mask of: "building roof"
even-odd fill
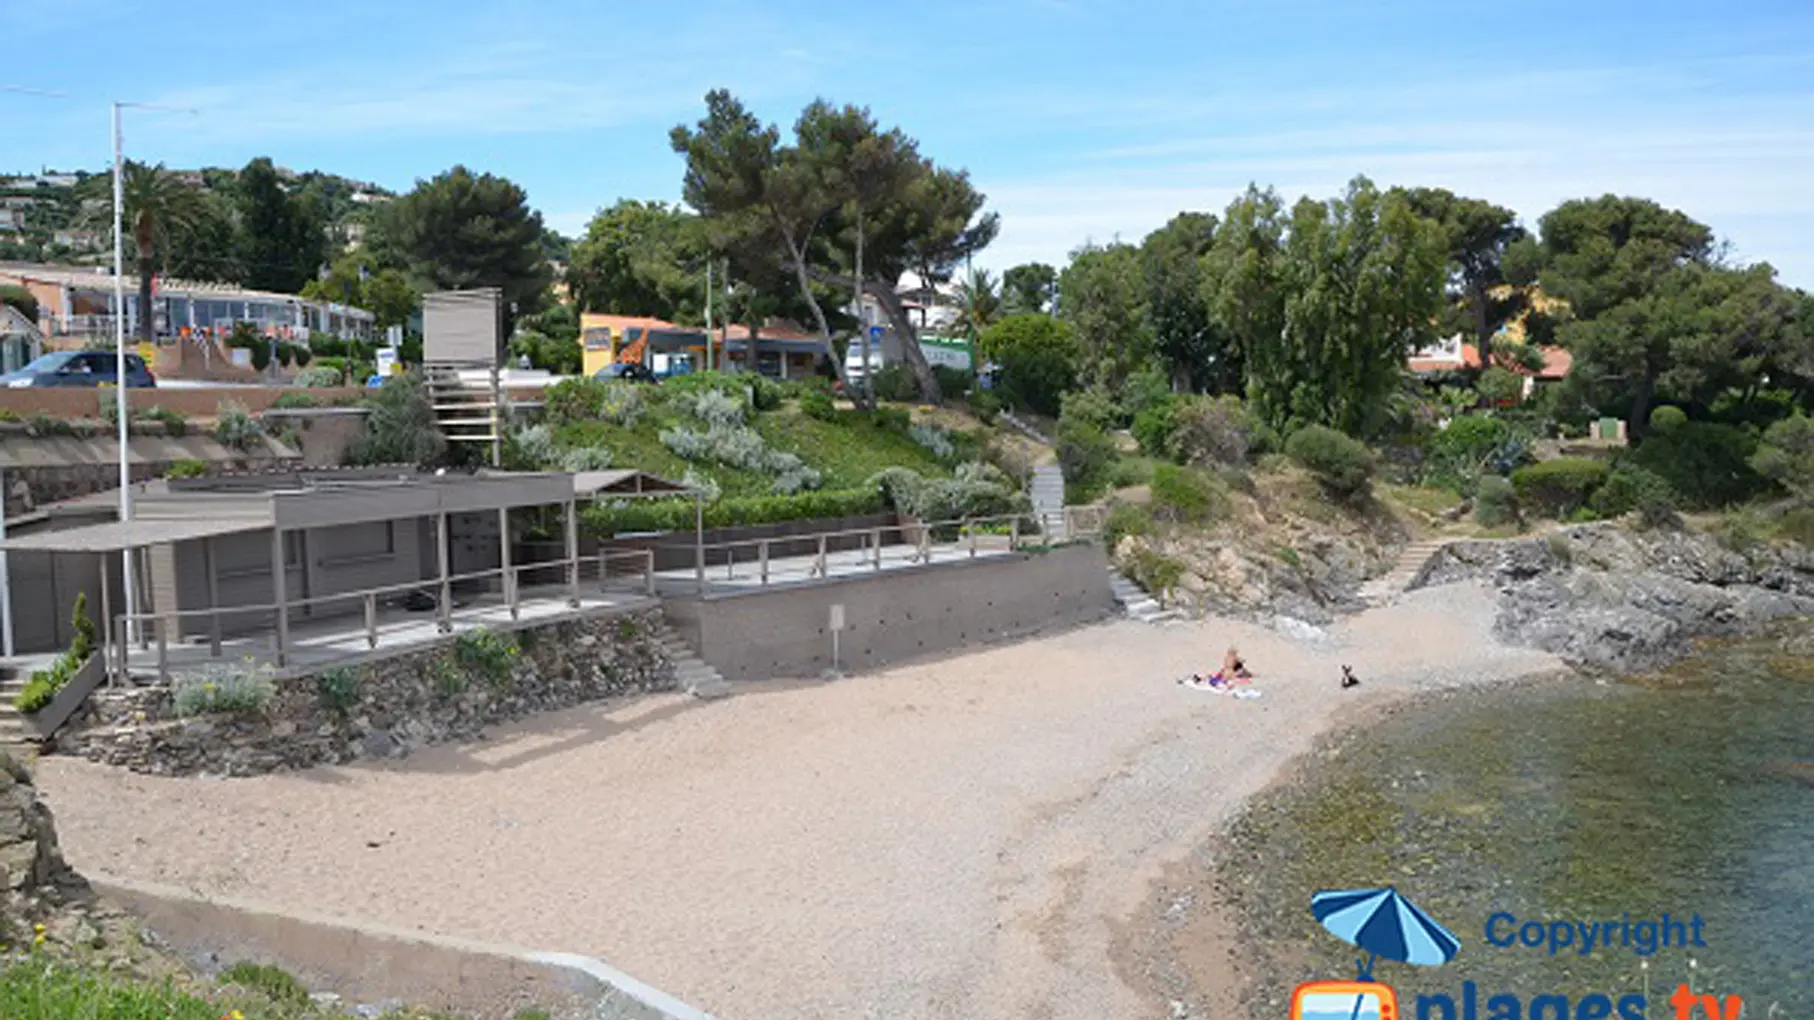
[[[228,284],[163,277],[156,277],[159,297],[172,295],[251,300],[284,301],[327,306],[370,317],[372,313],[355,307],[291,294],[247,289]],[[15,279],[75,288],[112,288],[113,278],[111,272],[97,271],[95,267],[63,266],[28,263],[0,263],[0,278]],[[136,292],[139,284],[136,275],[124,274],[123,283],[126,290]]]
[[[578,498],[589,499],[605,496],[633,496],[678,495],[693,493],[693,488],[682,482],[674,481],[636,470],[620,470],[582,471],[573,474],[574,492]]]
[[[108,521],[0,540],[2,549],[100,552],[222,534],[277,528],[285,530],[325,527],[453,513],[464,513],[563,503],[574,497],[574,481],[564,473],[498,472],[423,475],[408,467],[371,472],[291,472],[144,483],[133,490],[133,521]],[[118,499],[117,489],[61,504],[63,514],[110,511]]]
[[[1461,344],[1458,355],[1430,354],[1408,359],[1407,366],[1413,373],[1428,373],[1481,368],[1481,360],[1477,346],[1473,344]],[[1572,355],[1561,347],[1547,346],[1538,348],[1544,359],[1543,367],[1534,372],[1508,361],[1501,365],[1517,374],[1534,376],[1539,379],[1556,380],[1566,377],[1572,367]]]

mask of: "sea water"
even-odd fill
[[[1255,987],[1254,1016],[1280,1016],[1295,983],[1355,977],[1356,951],[1322,930],[1308,910],[1316,890],[1393,886],[1451,930],[1463,945],[1454,961],[1434,969],[1380,961],[1372,977],[1397,988],[1402,1016],[1414,1018],[1419,994],[1459,996],[1465,981],[1485,995],[1503,993],[1519,997],[1647,994],[1648,1017],[1674,1017],[1668,998],[1684,982],[1700,994],[1741,995],[1747,1020],[1814,1018],[1814,659],[1786,654],[1779,640],[1756,639],[1709,649],[1662,675],[1606,684],[1575,678],[1463,693],[1414,707],[1342,737],[1310,762],[1301,780],[1259,799],[1232,828],[1216,879]],[[1597,933],[1593,947],[1559,934],[1563,925]],[[1541,921],[1542,941],[1505,936]]]

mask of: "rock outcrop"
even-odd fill
[[[1496,585],[1501,601],[1496,630],[1502,639],[1551,651],[1577,667],[1625,673],[1655,669],[1684,654],[1695,638],[1738,634],[1781,619],[1814,614],[1814,551],[1800,546],[1759,546],[1742,553],[1725,548],[1707,534],[1683,530],[1632,531],[1611,522],[1573,527],[1539,538],[1505,542],[1459,542],[1448,545],[1420,579],[1419,587],[1478,577]]]

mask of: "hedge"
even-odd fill
[[[1607,481],[1609,466],[1600,460],[1580,457],[1563,457],[1519,468],[1512,473],[1511,480],[1521,506],[1530,511],[1550,517],[1561,518],[1586,505],[1595,492]]]
[[[719,528],[807,519],[868,515],[887,511],[881,491],[876,488],[846,490],[814,491],[785,496],[762,496],[721,499],[704,507],[704,527]],[[695,524],[695,504],[690,498],[630,502],[621,507],[599,505],[587,509],[583,517],[589,534],[607,537],[624,533],[663,531],[691,531]]]
[[[1359,495],[1369,489],[1374,466],[1374,459],[1370,450],[1356,439],[1324,426],[1308,426],[1291,435],[1286,444],[1286,455],[1308,470],[1327,491],[1342,497]]]

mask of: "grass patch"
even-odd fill
[[[176,989],[172,984],[134,984],[114,980],[86,971],[34,959],[7,965],[0,972],[0,1016],[14,1020],[219,1020],[223,1012],[220,1006]]]
[[[1428,486],[1416,486],[1383,484],[1378,486],[1379,493],[1389,504],[1413,510],[1426,515],[1435,516],[1453,510],[1461,504],[1463,498],[1451,489]]]
[[[223,970],[218,979],[220,984],[236,986],[258,992],[277,1003],[290,1003],[308,1006],[311,1002],[309,992],[293,975],[274,965],[241,962]]]
[[[950,472],[936,455],[903,431],[892,430],[857,412],[840,412],[830,421],[808,416],[791,407],[758,416],[754,426],[772,448],[795,454],[823,474],[823,488],[830,490],[859,488],[880,471],[890,467],[904,467],[926,476],[948,476]]]

